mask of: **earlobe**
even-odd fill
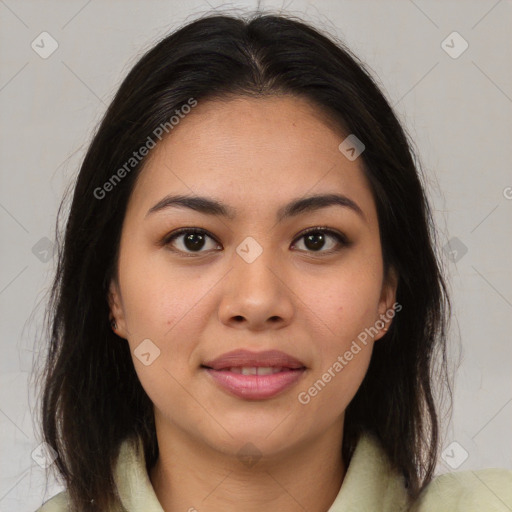
[[[383,284],[379,306],[379,319],[376,324],[378,324],[380,332],[376,339],[379,339],[385,335],[391,326],[392,320],[395,315],[396,296],[398,283],[398,275],[396,271],[393,267],[390,267],[388,271]]]
[[[110,283],[108,295],[108,303],[110,311],[109,317],[109,321],[112,329],[114,333],[121,337],[125,337],[125,325],[123,309],[121,303],[119,287],[113,278]]]
[[[379,305],[382,310],[380,313],[384,313],[392,308],[396,301],[396,295],[398,283],[398,276],[396,270],[392,267],[390,267],[385,278],[382,289],[380,305]]]

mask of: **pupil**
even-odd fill
[[[312,250],[318,250],[322,248],[324,243],[324,237],[323,233],[316,233],[312,234],[308,234],[306,237],[305,242],[306,247],[307,247]]]
[[[190,250],[196,250],[201,249],[204,245],[204,235],[197,233],[189,233],[185,238],[185,246]],[[325,241],[323,233],[315,233],[306,235],[305,244],[310,250],[318,250],[322,248]]]
[[[200,249],[203,247],[204,243],[204,237],[202,234],[196,233],[189,233],[185,238],[184,243],[187,248],[191,250],[195,250]]]

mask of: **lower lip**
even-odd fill
[[[303,375],[305,368],[286,371],[268,375],[245,375],[223,370],[214,370],[209,368],[205,368],[208,374],[225,390],[233,395],[243,399],[256,400],[267,399],[275,396],[294,385]]]

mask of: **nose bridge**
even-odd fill
[[[270,269],[278,266],[277,256],[268,243],[264,246],[252,237],[248,237],[237,247],[233,258],[234,272],[232,278],[237,280],[237,284],[236,288],[248,298],[251,296],[257,300],[264,300],[268,301],[271,295],[278,293],[278,284],[275,277],[276,269],[272,272]]]
[[[226,282],[222,301],[219,311],[219,315],[222,322],[239,324],[244,321],[252,328],[263,328],[266,322],[272,323],[273,325],[287,323],[293,314],[293,306],[289,291],[280,277],[281,267],[278,256],[270,246],[270,244],[260,244],[254,237],[247,237],[237,247],[233,254],[232,269]]]

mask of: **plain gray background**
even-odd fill
[[[512,25],[512,2],[503,0],[443,2],[430,0],[376,1],[342,1],[236,2],[227,4],[211,1],[79,1],[57,2],[0,0],[0,63],[1,153],[0,224],[2,243],[0,261],[1,350],[0,367],[0,511],[32,511],[62,487],[52,481],[44,492],[44,471],[31,455],[41,443],[34,409],[37,390],[31,387],[32,362],[44,353],[41,337],[42,309],[36,307],[48,288],[55,263],[51,256],[57,208],[66,186],[73,181],[92,133],[119,84],[144,50],[173,29],[212,9],[240,14],[254,9],[295,14],[342,39],[369,66],[415,143],[427,176],[428,189],[440,231],[440,241],[450,279],[454,309],[452,335],[453,355],[462,347],[462,359],[456,376],[452,422],[446,426],[438,472],[495,466],[512,468],[512,401],[510,323],[512,311],[512,277],[510,272],[512,191],[511,155],[512,115],[512,52],[510,36]],[[49,33],[59,47],[45,59],[32,48],[33,41],[40,52],[50,50],[52,42],[43,32]]]

